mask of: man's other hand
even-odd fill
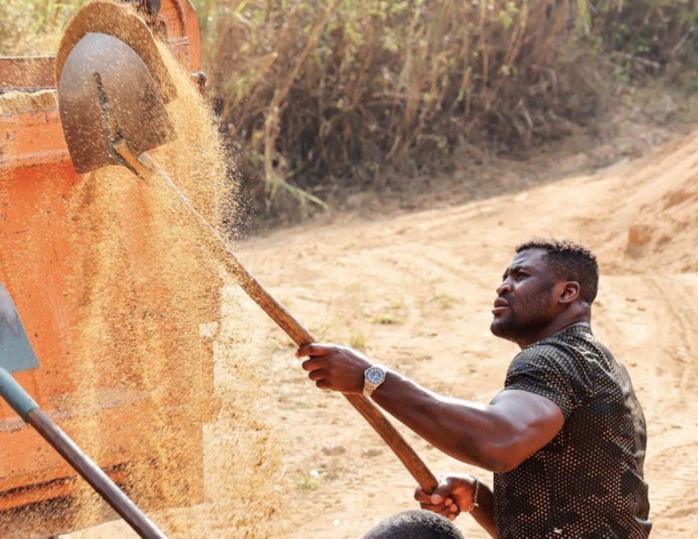
[[[430,510],[447,518],[452,521],[463,511],[471,511],[474,505],[474,498],[476,481],[473,476],[465,475],[452,475],[439,478],[439,484],[432,493],[427,493],[419,487],[415,490],[415,499],[419,502],[422,509]]]

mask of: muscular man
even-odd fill
[[[335,345],[313,344],[300,347],[297,353],[310,377],[320,389],[367,394],[380,406],[441,451],[460,460],[495,473],[492,490],[469,475],[453,475],[443,478],[433,494],[417,490],[415,497],[423,507],[453,519],[462,511],[467,511],[495,538],[646,538],[650,531],[648,489],[642,474],[646,445],[646,425],[627,371],[594,336],[591,329],[591,307],[597,293],[598,268],[595,256],[583,246],[568,241],[532,240],[517,247],[515,256],[505,271],[494,302],[491,333],[516,343],[521,349],[509,366],[503,388],[488,405],[438,395],[351,349]]]

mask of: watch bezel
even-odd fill
[[[365,375],[365,380],[373,385],[382,383],[385,380],[386,372],[382,367],[376,366],[371,366],[366,370]]]
[[[379,365],[373,365],[364,370],[364,380],[363,395],[368,398],[385,380],[387,375],[387,370],[383,367]],[[373,376],[377,376],[374,382]]]

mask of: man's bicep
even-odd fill
[[[548,398],[527,391],[512,389],[505,389],[495,396],[491,403],[491,409],[494,413],[511,426],[515,436],[514,453],[519,463],[549,443],[556,435],[564,425],[565,418],[560,407]]]

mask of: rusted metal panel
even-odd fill
[[[5,91],[17,90],[26,92],[55,87],[54,73],[55,71],[55,56],[13,57],[4,57],[0,56],[0,90]]]

